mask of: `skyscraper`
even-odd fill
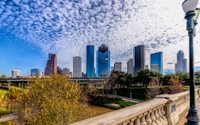
[[[94,46],[93,45],[89,45],[87,46],[86,55],[86,72],[87,78],[93,78],[95,74],[94,71],[95,70],[94,67]]]
[[[77,77],[81,78],[82,76],[82,68],[81,57],[80,56],[76,56],[74,57],[73,58],[73,77]]]
[[[96,76],[99,77],[109,77],[110,71],[110,51],[109,51],[107,46],[104,45],[106,44],[102,44],[98,49],[98,51],[96,53],[96,71],[97,69]]]
[[[114,65],[114,71],[122,71],[122,63],[120,62],[115,62]]]
[[[38,77],[40,77],[40,69],[34,68],[35,69],[31,69],[31,76]]]
[[[181,49],[179,52],[178,50],[177,57],[177,63],[175,65],[175,71],[178,72],[187,72],[187,59],[184,59],[184,53]]]
[[[16,78],[20,76],[21,76],[21,71],[19,70],[12,70],[12,78]]]
[[[137,72],[140,70],[144,69],[145,63],[145,49],[144,45],[138,45],[140,46],[136,46],[134,49],[134,61],[135,59],[134,64],[134,75],[137,76]]]
[[[133,74],[134,73],[133,70],[134,72],[133,59],[129,59],[129,61],[127,63],[127,73]]]
[[[44,75],[53,75],[57,74],[57,61],[56,54],[53,54],[49,53],[49,58],[47,62],[45,70]]]
[[[150,66],[152,71],[159,72],[161,74],[163,74],[163,53],[161,52],[156,52],[158,53],[154,53],[150,55]]]

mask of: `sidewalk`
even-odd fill
[[[114,98],[116,98],[128,101],[138,103],[145,102],[143,101],[138,99],[130,98],[122,96],[109,94],[103,94],[104,96],[108,96]]]
[[[178,124],[176,125],[184,125],[187,120],[186,117],[188,113],[188,110],[185,111],[180,115]],[[199,97],[196,101],[196,108],[198,112],[198,116],[200,119],[200,99]],[[200,122],[199,121],[199,123],[200,123]]]

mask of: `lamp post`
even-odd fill
[[[197,3],[198,5],[198,0],[185,0],[182,4],[183,9],[185,13],[185,18],[187,21],[186,28],[188,32],[189,40],[189,65],[190,87],[190,108],[188,112],[187,118],[187,122],[186,125],[198,125],[199,119],[197,113],[197,111],[195,107],[195,89],[194,72],[194,68],[193,45],[193,38],[195,35],[195,26],[197,25],[197,21],[198,15],[199,13],[198,10],[200,9],[196,9]]]

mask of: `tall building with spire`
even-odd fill
[[[94,45],[87,45],[86,56],[86,72],[87,78],[93,78],[95,76],[95,72],[93,71],[95,71],[94,64]]]
[[[178,50],[177,57],[177,63],[175,65],[175,71],[178,72],[187,72],[187,59],[184,58],[184,53],[181,49],[179,52]]]
[[[110,52],[107,46],[104,45],[106,44],[102,44],[98,49],[96,53],[96,76],[99,77],[109,77],[110,73]]]
[[[134,75],[137,76],[137,72],[140,70],[144,69],[145,67],[145,46],[144,45],[141,45],[134,47],[133,54],[134,52]]]
[[[47,62],[45,70],[44,75],[49,75],[47,76],[52,75],[58,74],[57,73],[57,59],[56,54],[53,54],[49,53],[49,57]]]

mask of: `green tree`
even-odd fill
[[[20,119],[21,123],[27,124],[30,125],[65,125],[73,122],[80,119],[84,116],[84,106],[83,102],[81,103],[80,104],[81,94],[81,88],[79,84],[73,82],[69,82],[68,78],[64,77],[60,75],[54,75],[56,76],[52,76],[48,79],[42,79],[36,78],[30,81],[30,85],[24,92],[21,96],[19,103],[20,103],[19,111],[20,115]]]
[[[147,87],[149,84],[151,80],[152,72],[150,70],[146,69],[142,70],[139,71],[137,77],[136,75],[137,79],[136,77],[137,81],[138,82],[144,86]]]
[[[131,74],[120,71],[112,71],[108,81],[108,87],[109,85],[111,89],[116,88],[123,88],[131,86],[132,82],[133,84],[134,78],[132,74]]]
[[[179,78],[180,82],[181,80],[183,84],[186,83],[189,78],[189,74],[185,72],[177,72],[176,74]]]
[[[161,79],[161,81],[162,85],[167,86],[171,85],[170,84],[170,80],[173,75],[174,74],[166,74],[168,75],[164,75]]]
[[[200,71],[196,72],[195,71],[195,76],[197,80],[200,80]]]

